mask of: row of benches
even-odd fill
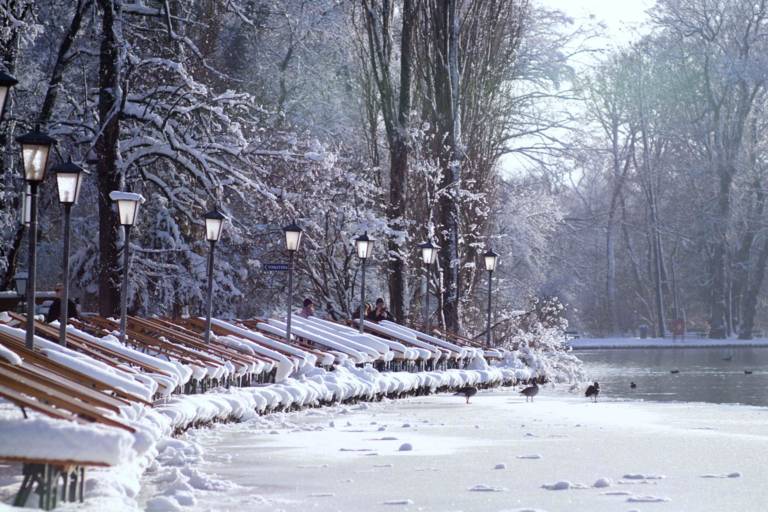
[[[29,410],[58,420],[98,424],[132,433],[136,431],[122,411],[133,404],[148,406],[174,393],[200,393],[214,386],[250,386],[283,380],[307,365],[330,368],[338,364],[373,365],[382,370],[412,370],[462,367],[475,356],[500,357],[501,352],[485,350],[473,341],[440,333],[427,334],[389,322],[378,324],[366,322],[366,333],[360,334],[356,327],[313,318],[294,320],[294,339],[286,340],[284,323],[280,320],[232,322],[213,320],[211,343],[206,344],[203,337],[204,323],[199,319],[128,318],[126,344],[120,344],[114,335],[119,327],[117,320],[93,316],[71,320],[67,334],[67,349],[58,345],[58,327],[36,321],[35,350],[24,346],[25,317],[14,313],[0,314],[0,399],[17,406],[26,417]],[[0,461],[24,463],[24,478],[14,504],[24,505],[34,491],[39,495],[39,507],[46,509],[55,508],[57,499],[83,500],[83,481],[85,468],[109,465],[100,460],[67,460],[33,458],[0,452]]]

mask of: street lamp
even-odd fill
[[[205,339],[205,344],[210,342],[212,307],[213,279],[215,243],[220,240],[226,216],[215,208],[204,215],[206,233],[206,239],[210,244],[208,265],[207,301]]]
[[[361,293],[360,316],[360,322],[359,327],[360,333],[364,333],[365,305],[365,271],[366,261],[372,252],[373,240],[370,240],[366,231],[364,234],[355,239],[355,247],[358,258],[361,260]]]
[[[63,287],[63,294],[60,300],[60,322],[59,341],[61,345],[66,347],[66,327],[68,322],[69,286],[70,227],[71,209],[78,199],[82,182],[82,177],[85,172],[83,168],[69,160],[51,168],[56,177],[59,201],[64,211],[63,242],[63,269],[62,273]]]
[[[44,180],[51,148],[58,142],[54,139],[41,131],[37,128],[33,131],[16,138],[21,147],[25,179],[30,189],[29,204],[29,225],[28,238],[29,242],[28,261],[27,302],[27,317],[26,348],[34,349],[34,327],[36,283],[36,254],[37,232],[37,190],[40,183]]]
[[[491,347],[491,312],[492,290],[492,274],[496,267],[498,262],[498,255],[493,250],[489,249],[483,256],[484,257],[485,267],[488,272],[488,301],[487,320],[486,343],[487,347]]]
[[[18,82],[14,77],[0,70],[0,121],[2,120],[7,100],[11,87],[15,86]]]
[[[439,247],[433,245],[431,241],[424,242],[418,246],[421,251],[422,260],[425,265],[426,288],[425,299],[424,324],[428,334],[430,330],[430,322],[429,299],[430,294],[429,287],[429,281],[431,265],[435,262],[438,253]]]
[[[303,234],[303,230],[298,226],[294,220],[291,224],[283,228],[285,239],[286,248],[289,252],[288,285],[288,299],[286,329],[286,337],[289,342],[291,339],[291,326],[292,312],[293,290],[293,278],[294,256],[300,247]]]
[[[124,260],[123,277],[121,289],[121,308],[120,331],[120,342],[125,344],[126,340],[127,308],[127,292],[129,281],[130,229],[136,220],[139,207],[145,200],[140,194],[120,191],[112,191],[109,198],[117,202],[119,223],[123,226],[124,232],[124,245],[123,250]]]

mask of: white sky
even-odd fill
[[[540,5],[559,10],[575,19],[577,23],[584,21],[603,22],[606,27],[606,39],[615,45],[625,44],[638,37],[638,34],[644,32],[641,26],[648,18],[646,11],[654,6],[656,0],[536,0]]]

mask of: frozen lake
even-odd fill
[[[272,415],[246,422],[190,431],[180,441],[190,442],[195,456],[156,467],[145,479],[144,496],[193,492],[186,510],[321,511],[357,512],[366,510],[475,511],[609,512],[635,510],[712,512],[730,510],[759,511],[768,501],[764,464],[765,448],[768,443],[768,409],[744,406],[647,402],[612,399],[594,404],[577,395],[544,387],[534,403],[525,403],[513,389],[480,392],[468,406],[459,397],[443,395]],[[217,481],[181,488],[172,482],[179,471],[189,474],[200,472]],[[413,450],[399,451],[406,442]]]
[[[659,401],[677,401],[723,403],[735,403],[768,406],[768,348],[674,348],[600,349],[578,350],[574,353],[584,361],[589,375],[599,381],[603,392],[606,396]],[[638,385],[634,390],[629,387],[632,380]],[[753,373],[745,375],[745,370]]]

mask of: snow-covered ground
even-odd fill
[[[468,406],[461,397],[445,395],[274,414],[239,423],[194,430],[160,448],[160,456],[144,478],[140,500],[150,510],[203,510],[306,511],[310,510],[539,511],[721,511],[760,512],[768,501],[765,464],[768,442],[768,409],[742,406],[616,401],[587,402],[582,396],[544,388],[534,403],[527,403],[512,389],[479,392]]]
[[[768,347],[768,338],[759,338],[751,340],[742,340],[734,338],[722,339],[714,339],[691,337],[675,340],[671,338],[645,338],[617,337],[613,338],[581,338],[568,340],[568,344],[574,349],[622,348],[694,348],[717,347]]]

